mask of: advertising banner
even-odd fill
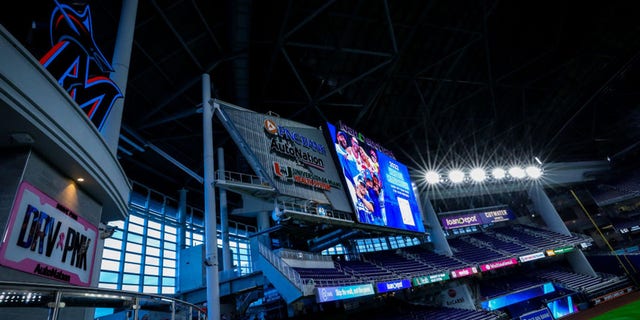
[[[449,274],[443,272],[441,273],[433,274],[425,276],[421,276],[413,278],[411,283],[415,286],[423,285],[427,284],[432,283],[443,281],[450,279],[450,278]]]
[[[374,289],[372,284],[358,284],[360,285],[355,285],[336,287],[316,287],[316,300],[318,303],[334,301],[354,298],[366,296],[373,295],[375,294]]]
[[[411,282],[407,279],[401,279],[399,280],[383,282],[376,283],[377,291],[379,293],[383,293],[392,291],[396,291],[404,289],[411,287]]]
[[[320,129],[279,117],[255,112],[237,107],[221,104],[221,110],[227,117],[243,141],[236,141],[236,143],[246,143],[261,165],[263,170],[269,173],[275,188],[282,194],[314,201],[320,204],[329,204],[336,210],[347,212],[352,212],[330,151],[323,133]]]
[[[81,217],[67,209],[28,183],[23,181],[17,193],[10,219],[0,250],[0,264],[7,267],[74,285],[90,287],[98,237],[98,228]]]
[[[445,291],[441,292],[442,304],[443,307],[460,309],[475,310],[475,305],[474,300],[468,285],[467,284],[459,286],[450,288]]]
[[[474,213],[470,214],[452,216],[448,216],[441,218],[442,226],[446,229],[451,229],[470,226],[483,224],[483,223],[478,215]]]
[[[522,256],[521,256],[518,258],[520,262],[527,262],[537,260],[545,257],[545,256],[544,252],[538,252],[536,253],[530,254]]]
[[[451,272],[451,278],[459,278],[469,276],[478,273],[478,271],[476,267],[468,267],[470,268],[465,268],[452,271]]]
[[[481,271],[488,271],[514,265],[517,265],[518,261],[518,260],[514,258],[509,259],[493,262],[486,264],[482,264],[480,267]]]
[[[488,224],[507,221],[514,219],[515,217],[512,211],[508,209],[502,209],[498,210],[490,211],[478,213],[482,222],[482,224]]]
[[[547,256],[553,256],[570,252],[574,250],[574,247],[572,246],[565,246],[567,247],[563,247],[547,250],[546,251]]]

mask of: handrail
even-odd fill
[[[215,179],[218,180],[226,181],[243,183],[247,184],[264,186],[269,187],[271,186],[269,182],[256,175],[230,171],[223,171],[225,172],[215,171]]]
[[[302,291],[304,289],[304,285],[303,281],[298,273],[270,250],[262,243],[260,241],[256,241],[258,244],[259,251],[262,256],[278,270],[298,288]]]
[[[101,288],[83,287],[38,283],[31,283],[8,281],[0,281],[0,288],[3,297],[0,301],[0,308],[4,307],[43,308],[49,308],[48,320],[61,319],[60,311],[66,308],[77,307],[83,307],[87,309],[102,308],[112,308],[118,311],[132,311],[133,316],[132,320],[138,320],[138,316],[144,314],[145,309],[166,313],[172,319],[192,319],[205,320],[207,314],[205,310],[191,303],[167,296],[152,294]]]

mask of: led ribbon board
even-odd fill
[[[372,284],[362,284],[358,285],[354,285],[337,287],[316,287],[316,300],[318,303],[334,301],[354,298],[366,296],[373,295],[375,294],[374,289]]]
[[[0,264],[14,269],[79,286],[90,286],[98,236],[98,228],[62,206],[27,182],[23,182],[20,186],[14,203],[8,227],[0,249]]]
[[[327,122],[328,132],[334,144],[334,149],[353,206],[357,221],[366,224],[376,225],[417,232],[425,232],[420,211],[413,188],[407,167],[397,161],[389,151],[343,124],[337,127]]]
[[[380,282],[376,283],[377,291],[379,293],[383,293],[405,289],[411,287],[411,283],[409,280],[405,279],[402,279],[394,281]]]
[[[499,261],[483,264],[480,267],[481,271],[488,271],[506,267],[514,265],[517,265],[518,261],[518,260],[514,258],[509,258],[511,259],[507,259]]]
[[[423,285],[438,282],[444,281],[450,279],[450,278],[449,274],[443,272],[441,273],[433,274],[425,276],[421,276],[413,278],[411,283],[415,286]]]

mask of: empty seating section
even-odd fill
[[[352,277],[337,269],[333,268],[306,268],[294,267],[293,269],[299,274],[301,279],[306,283],[313,281],[316,287],[330,286],[350,284],[360,283],[361,281],[359,279]]]
[[[407,277],[429,274],[438,271],[438,270],[417,260],[404,257],[392,251],[381,251],[366,253],[363,256],[366,261],[369,261],[381,267],[391,271],[400,276]]]
[[[467,310],[463,309],[445,308],[431,308],[433,309],[417,310],[413,311],[411,315],[410,319],[423,320],[451,320],[455,319],[476,320],[489,320],[498,319],[497,315],[489,312],[483,311]]]
[[[579,291],[583,291],[587,292],[590,291],[606,280],[599,277],[580,274],[562,270],[557,270],[554,269],[550,270],[541,270],[536,273],[536,276],[540,278],[552,281],[572,290]]]
[[[442,255],[417,246],[412,247],[407,247],[402,250],[438,270],[450,270],[461,269],[469,266],[469,264],[448,256]]]
[[[531,246],[533,246],[539,250],[543,250],[552,248],[557,246],[557,243],[552,239],[547,237],[537,236],[524,232],[523,228],[515,226],[510,226],[506,227],[501,227],[492,229],[496,235],[499,234],[504,235],[508,237],[516,239],[521,242]]]
[[[524,232],[542,237],[547,237],[555,241],[556,245],[562,246],[575,245],[579,244],[584,241],[589,240],[585,237],[580,237],[573,235],[567,235],[537,227],[531,226],[526,226],[518,225],[522,227]]]
[[[339,261],[335,262],[337,268],[348,274],[366,281],[382,281],[394,279],[398,278],[398,276],[389,270],[375,265],[371,263],[364,261],[360,261],[356,260],[354,261]]]
[[[456,258],[472,264],[481,264],[495,261],[508,258],[508,257],[504,255],[499,253],[488,248],[482,248],[469,242],[465,241],[460,238],[450,239],[448,241],[451,248]]]
[[[520,254],[524,254],[531,251],[531,249],[519,244],[511,242],[507,242],[486,233],[476,233],[471,235],[470,234],[470,238],[475,239],[480,241],[491,245],[493,249],[503,252],[516,255]]]

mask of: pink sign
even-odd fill
[[[486,264],[482,264],[480,267],[482,272],[501,268],[518,264],[517,259],[513,258],[508,259],[494,262],[493,262]]]
[[[0,248],[0,264],[14,269],[79,286],[90,286],[98,236],[98,228],[72,212],[28,183],[23,181],[17,193],[11,214],[10,220]]]
[[[451,273],[451,277],[453,278],[457,278],[464,277],[478,273],[478,271],[476,267],[468,267],[470,268],[465,268],[457,270],[452,271]]]

